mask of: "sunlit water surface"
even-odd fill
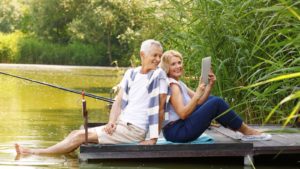
[[[0,135],[0,168],[20,168],[24,169],[41,168],[87,168],[170,168],[226,168],[230,169],[235,168],[245,168],[240,161],[233,163],[215,164],[213,160],[205,163],[194,161],[188,161],[179,159],[166,161],[162,159],[154,161],[114,161],[95,163],[78,163],[78,150],[68,155],[55,155],[49,156],[27,155],[17,156],[14,149],[14,143],[18,143],[26,147],[37,148],[46,147],[52,145],[61,140],[71,131],[78,128],[83,122],[81,112],[81,97],[80,95],[67,92],[0,74],[0,126],[1,130]],[[111,88],[119,82],[124,71],[111,68],[87,67],[61,66],[31,65],[12,65],[0,64],[0,71],[69,88],[79,90],[84,90],[87,92],[106,97],[110,97]],[[89,120],[95,122],[106,122],[108,119],[108,114],[107,103],[86,97],[89,114]],[[261,166],[258,168],[274,168],[274,166]],[[275,168],[288,168],[285,166],[278,166]]]
[[[33,155],[17,157],[13,146],[16,142],[28,147],[47,147],[61,140],[71,131],[78,128],[83,123],[81,111],[81,97],[80,95],[67,92],[53,88],[7,76],[0,75],[0,126],[1,130],[0,135],[0,167],[8,168],[12,167],[29,168],[36,168],[40,167],[53,168],[66,168],[71,166],[78,167],[77,152],[69,155],[45,156],[37,156]],[[78,90],[84,90],[87,92],[106,97],[110,97],[111,88],[120,80],[123,71],[114,69],[90,67],[51,66],[22,65],[0,65],[0,71],[40,81]],[[90,121],[99,122],[105,122],[108,118],[108,114],[107,103],[86,97],[88,108]]]

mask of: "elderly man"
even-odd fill
[[[164,114],[164,106],[166,101],[168,86],[165,73],[161,69],[157,67],[160,62],[160,58],[163,51],[162,45],[157,41],[150,39],[142,43],[140,53],[142,66],[136,68],[127,70],[120,84],[120,90],[112,107],[107,125],[89,129],[88,136],[88,142],[92,143],[105,144],[137,143],[147,145],[151,145],[156,144]],[[85,134],[84,130],[74,130],[64,140],[50,147],[43,149],[33,149],[25,148],[15,143],[16,152],[19,154],[43,154],[66,153],[72,152],[80,146],[85,140]],[[145,140],[148,130],[150,138]]]

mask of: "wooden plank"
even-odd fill
[[[253,149],[253,153],[254,155],[271,154],[299,154],[300,152],[300,146],[270,146],[268,147],[254,147]]]
[[[281,133],[275,133],[277,134],[272,134],[272,140],[268,141],[254,142],[254,147],[272,147],[277,146],[281,147],[282,146],[291,146],[296,145],[294,146],[300,145],[299,142],[300,144],[299,138],[300,140],[300,136],[299,134]]]
[[[211,127],[213,131],[214,130],[232,140],[238,141],[238,136],[236,132],[229,129],[221,126],[222,127]]]
[[[193,151],[204,150],[213,150],[211,151],[218,150],[222,151],[225,150],[248,150],[249,148],[253,148],[253,147],[252,143],[220,143],[218,144],[175,144],[155,145],[150,145],[152,146],[146,145],[125,145],[127,144],[121,145],[108,145],[94,144],[82,145],[80,151],[81,152],[97,152],[101,150],[102,151],[112,151],[110,152],[119,151],[127,151],[125,152],[134,151],[172,151],[195,150]]]
[[[251,126],[260,130],[274,132],[272,135],[272,140],[268,141],[263,141],[245,142],[241,141],[236,138],[237,134],[229,129],[222,127],[210,127],[205,133],[213,137],[216,143],[211,144],[178,144],[156,145],[149,146],[141,145],[100,145],[94,144],[82,145],[80,148],[80,154],[79,156],[80,160],[107,159],[113,159],[158,158],[167,158],[190,157],[207,157],[234,156],[257,155],[272,154],[276,155],[285,154],[300,154],[300,130],[298,129],[287,127],[286,129],[287,133],[280,132],[282,126],[271,126],[267,125],[262,127],[256,126]],[[93,127],[105,124],[103,123],[93,123],[88,126]]]
[[[299,134],[281,133],[274,133],[276,134],[272,134],[272,140],[268,141],[256,141],[252,142],[254,147],[253,150],[254,155],[269,154],[295,154],[300,153],[299,146],[300,146],[298,143],[300,139],[300,135]],[[223,127],[219,127],[221,128],[215,128],[213,129],[233,139],[237,139],[236,137],[236,133],[227,129]],[[256,126],[250,126],[261,131],[279,131],[281,130],[281,126],[271,126],[267,125],[262,127]],[[297,133],[298,129],[287,127],[288,132],[293,132]],[[298,139],[297,138],[296,140],[297,136],[299,136]]]
[[[295,138],[295,134],[273,134],[272,136],[272,140],[268,141],[256,142],[254,142],[254,154],[258,155],[259,154],[295,154],[300,153],[300,144],[297,143]]]
[[[197,152],[192,150],[190,151],[181,151],[170,153],[169,151],[139,152],[111,152],[91,153],[84,153],[79,155],[79,157],[82,161],[95,160],[116,159],[133,159],[160,158],[176,158],[201,157],[218,157],[239,156],[245,156],[245,154],[240,154],[234,153],[231,151],[221,151],[223,152],[217,154],[210,152],[212,151],[207,151]]]
[[[298,144],[296,138],[295,140],[296,135],[294,134],[276,134],[276,138],[275,136],[276,141],[277,141],[283,144],[288,146],[292,145],[296,145]]]
[[[283,146],[287,145],[277,140],[277,136],[278,137],[275,133],[275,135],[272,135],[272,139],[267,141],[254,141],[253,143],[255,148],[256,147],[269,147],[280,146],[278,147]]]
[[[234,143],[235,144],[183,144],[161,145],[154,145],[150,146],[142,145],[91,145],[93,144],[85,145],[80,146],[80,159],[85,161],[91,159],[105,159],[144,158],[163,158],[186,157],[199,157],[222,156],[244,156],[252,153],[253,145],[249,143],[242,143],[238,144]]]
[[[300,145],[300,133],[296,134],[291,134],[291,139],[298,145]]]
[[[209,129],[204,132],[209,135],[213,138],[215,143],[237,143],[238,141],[231,138],[225,135],[221,134],[216,130],[212,128],[213,129]]]
[[[288,133],[274,133],[276,134],[272,134],[272,140],[268,141],[258,141],[252,142],[256,145],[254,146],[283,146],[287,145],[294,144],[294,142],[300,142],[300,139],[295,139],[295,137],[300,136],[299,134],[292,134],[292,135]],[[212,128],[215,130],[233,139],[234,139],[238,140],[236,136],[238,135],[234,132],[223,127],[219,127],[221,128]],[[280,130],[281,128],[281,126],[266,126],[262,127],[256,126],[251,126],[251,127],[264,131],[276,130]],[[290,132],[293,131],[293,132],[297,132],[298,130],[299,129],[288,128]],[[283,138],[287,136],[288,140],[283,140]]]

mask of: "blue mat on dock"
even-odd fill
[[[183,143],[176,143],[169,141],[167,141],[164,137],[160,137],[157,141],[156,145],[160,145],[175,144],[210,144],[214,143],[214,139],[210,136],[207,134],[203,133],[202,135],[195,140],[191,142]],[[112,146],[116,146],[131,145],[137,145],[140,143],[136,142],[138,143],[129,143],[119,144],[115,144]]]
[[[186,144],[203,144],[214,143],[214,139],[210,136],[204,133],[202,135],[195,140],[191,142],[183,143]],[[172,144],[183,144],[181,143],[173,143],[175,142],[168,141],[164,138],[159,138],[157,142],[157,145]]]

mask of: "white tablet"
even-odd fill
[[[207,85],[209,81],[208,79],[208,75],[211,67],[211,57],[206,57],[202,59],[202,65],[201,70],[202,82],[203,82]]]

